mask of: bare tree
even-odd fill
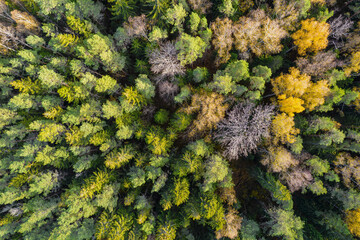
[[[250,153],[256,151],[257,146],[263,137],[269,137],[269,129],[271,122],[271,118],[274,113],[274,105],[261,105],[257,106],[253,103],[241,103],[233,108],[229,113],[227,118],[219,123],[217,127],[217,131],[215,133],[214,138],[224,146],[225,150],[224,154],[231,159],[238,159],[239,155],[246,156]]]
[[[211,7],[212,6],[212,2],[208,0],[189,0],[189,3],[191,7],[195,10],[199,11],[203,14],[206,14]]]
[[[142,15],[128,18],[128,22],[124,23],[124,28],[126,31],[129,37],[147,37],[147,22],[146,17],[143,13]]]
[[[336,55],[334,52],[330,51],[326,52],[320,52],[318,53],[314,56],[307,58],[298,58],[296,61],[297,66],[301,71],[301,72],[311,76],[323,76],[325,72],[332,69],[342,65],[341,61],[337,60]]]
[[[331,37],[337,40],[338,40],[342,37],[343,37],[347,36],[350,29],[353,25],[353,22],[349,19],[348,18],[343,16],[344,15],[341,15],[336,18],[330,21],[329,20],[330,28],[330,32],[331,30],[330,37]]]
[[[310,170],[307,169],[302,167],[296,167],[296,168],[289,172],[284,173],[281,178],[285,181],[288,186],[290,191],[293,192],[301,189],[306,187],[307,186],[312,182],[313,178],[311,174]]]
[[[183,66],[180,63],[180,62],[177,57],[177,51],[174,44],[170,42],[167,42],[160,45],[160,48],[153,51],[149,54],[149,62],[151,65],[151,71],[156,74],[159,74],[159,79],[161,80],[167,77],[173,78],[176,75],[183,75],[185,71]]]
[[[177,84],[172,83],[168,81],[161,81],[157,84],[159,96],[164,102],[172,103],[174,98],[178,93],[179,92],[179,88]]]

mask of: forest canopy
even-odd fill
[[[360,2],[352,0],[37,0],[0,0],[0,239],[27,240],[213,240],[217,239],[252,240],[278,239],[293,240],[347,240],[360,239]]]

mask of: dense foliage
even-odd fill
[[[136,240],[271,239],[346,240],[360,238],[360,3],[352,0],[178,0],[0,0],[0,239],[52,240],[83,239]]]

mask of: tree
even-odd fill
[[[276,172],[285,172],[288,168],[293,167],[299,164],[299,161],[295,159],[289,151],[283,147],[269,147],[268,152],[263,158],[261,161],[262,164],[267,166],[269,170],[269,171]]]
[[[321,77],[325,77],[326,75],[325,73],[330,70],[342,65],[342,64],[338,59],[337,61],[336,54],[333,52],[329,51],[327,52],[318,52],[316,55],[309,58],[299,58],[296,60],[296,64],[299,70],[304,74],[311,76]]]
[[[244,53],[249,49],[257,56],[266,55],[280,52],[282,48],[280,41],[286,36],[287,36],[287,32],[280,26],[277,20],[273,20],[266,16],[265,11],[259,9],[251,12],[249,17],[241,17],[238,22],[235,23],[233,29],[234,43],[235,47],[239,52]]]
[[[214,184],[223,181],[226,177],[230,176],[231,178],[231,171],[229,168],[228,164],[224,159],[217,155],[213,155],[206,161],[205,166],[205,170],[204,179],[205,179],[203,188],[205,192],[210,190],[212,189]]]
[[[190,64],[197,60],[197,59],[202,57],[207,45],[200,37],[193,37],[185,33],[184,32],[181,36],[180,40],[176,43],[176,50],[178,50],[179,51],[178,56],[178,61],[179,59],[181,65],[184,66],[188,64]]]
[[[304,225],[304,222],[298,217],[294,216],[294,215],[293,211],[290,211],[284,210],[280,208],[276,208],[274,209],[270,209],[266,212],[270,215],[270,220],[266,223],[270,228],[270,234],[271,236],[280,237],[280,236],[287,240],[303,239],[302,233],[302,229]]]
[[[232,93],[236,92],[236,84],[232,81],[232,77],[227,74],[223,75],[221,73],[219,74],[215,74],[214,77],[214,81],[208,84],[208,87],[222,94],[227,95],[230,93]]]
[[[226,110],[229,106],[226,104],[222,104],[224,98],[220,95],[214,92],[210,93],[204,91],[200,91],[202,92],[196,93],[192,96],[191,103],[188,107],[181,110],[188,114],[192,114],[198,112],[197,116],[190,128],[189,135],[190,137],[194,137],[197,133],[203,133],[215,127],[217,123],[221,121],[224,118]]]
[[[233,7],[232,1],[230,0],[223,0],[221,5],[218,7],[219,11],[225,15],[226,17],[230,17],[233,16],[236,10]]]
[[[328,81],[326,80],[322,80],[315,83],[312,83],[302,98],[304,99],[304,107],[310,111],[312,111],[317,107],[323,105],[325,102],[325,98],[330,95],[330,91],[331,91],[328,85]]]
[[[242,60],[236,60],[238,61],[234,61],[228,64],[223,72],[226,74],[227,74],[232,77],[235,82],[238,83],[245,80],[250,77],[249,69],[249,65],[246,61]]]
[[[183,31],[183,26],[182,26],[185,20],[186,15],[187,17],[187,13],[186,11],[181,4],[174,4],[172,8],[168,8],[165,15],[164,16],[165,20],[170,24],[174,26],[173,30],[171,31],[173,32],[177,30],[181,32]]]
[[[39,76],[38,77],[40,81],[43,86],[50,89],[55,88],[57,88],[63,84],[64,84],[65,80],[63,76],[59,74],[52,69],[47,68],[49,67],[43,66],[40,69],[39,73],[38,71]]]
[[[133,149],[130,147],[126,146],[122,148],[114,151],[113,151],[107,155],[106,154],[105,162],[105,166],[111,169],[121,168],[122,167],[130,161],[134,156],[133,152],[132,154]]]
[[[100,93],[106,92],[108,93],[112,93],[119,89],[119,87],[116,80],[109,76],[110,75],[106,75],[101,78],[97,79],[97,84],[96,82],[95,90]]]
[[[342,16],[344,15],[339,15],[338,17],[333,19],[329,21],[330,27],[330,32],[329,37],[331,37],[337,40],[338,40],[343,37],[346,37],[348,34],[353,25],[353,23],[349,18]]]
[[[343,181],[345,185],[345,186],[350,187],[360,184],[360,166],[359,161],[360,159],[357,157],[353,158],[349,153],[346,153],[342,152],[344,153],[340,153],[336,156],[336,160],[334,162],[335,168],[335,172],[342,175]]]
[[[169,2],[166,0],[150,0],[147,2],[150,7],[152,7],[152,9],[150,13],[147,15],[153,19],[156,19],[160,17],[164,14],[165,14],[166,8],[168,8]]]
[[[110,3],[112,3],[112,5],[110,9],[114,16],[122,17],[123,20],[127,20],[131,15],[135,15],[134,14],[135,3],[133,1],[119,0],[106,0]]]
[[[232,48],[233,40],[232,33],[233,35],[233,24],[231,20],[227,18],[222,19],[218,18],[214,21],[216,22],[211,23],[211,28],[213,32],[213,38],[212,43],[217,52],[217,61],[220,65],[222,63],[226,63],[230,58],[230,53],[229,53]]]
[[[291,211],[293,207],[293,204],[291,192],[278,180],[271,174],[269,173],[263,173],[258,168],[257,174],[255,177],[262,187],[269,191],[271,195],[273,200],[283,208],[284,210]]]
[[[344,70],[346,76],[350,76],[352,72],[358,72],[360,69],[360,51],[355,52],[351,53],[351,56],[349,62],[346,66]]]
[[[225,155],[231,159],[238,159],[239,156],[246,156],[250,153],[255,152],[262,138],[269,137],[269,128],[271,124],[271,118],[273,114],[274,107],[270,105],[257,106],[253,103],[244,103],[236,106],[229,112],[227,118],[220,122],[217,126],[214,138],[225,147]]]
[[[147,22],[146,18],[144,14],[142,14],[142,15],[128,18],[128,22],[124,23],[124,28],[130,38],[138,37],[142,37],[146,38],[147,36]]]
[[[284,113],[276,115],[272,122],[271,128],[271,132],[274,136],[273,141],[276,145],[279,142],[284,143],[282,144],[289,143],[294,143],[296,139],[295,137],[300,131],[299,129],[295,128],[295,125],[294,118]]]
[[[132,230],[132,225],[133,223],[131,215],[128,214],[124,215],[111,214],[109,215],[105,210],[100,216],[99,221],[97,224],[96,231],[95,235],[96,239],[100,239],[109,238],[119,240],[132,239],[130,238],[134,237],[134,233]]]
[[[328,42],[327,38],[328,38],[330,26],[325,22],[319,22],[312,18],[301,21],[301,25],[302,25],[301,29],[297,31],[290,36],[294,39],[294,43],[298,48],[298,52],[300,55],[304,55],[308,52],[316,52],[323,49],[327,47]]]
[[[356,210],[347,211],[345,221],[348,227],[348,228],[352,234],[358,237],[360,236],[360,231],[359,227],[360,223],[360,209],[356,209]]]
[[[190,93],[184,89],[187,89],[187,87],[185,87],[181,90],[185,90],[179,93],[179,95],[177,95],[179,92],[179,86],[174,83],[167,81],[160,81],[157,86],[157,91],[160,97],[163,101],[167,103],[171,103],[175,100],[176,102],[176,98],[180,98],[180,96],[178,96],[184,94],[185,96],[184,95],[185,98],[189,96]]]
[[[300,74],[299,70],[295,68],[290,68],[289,73],[285,75],[283,74],[276,78],[271,80],[273,87],[274,92],[278,97],[278,102],[280,106],[280,110],[292,116],[294,112],[297,113],[301,112],[305,110],[305,108],[311,111],[315,109],[315,107],[319,106],[325,103],[325,99],[330,93],[330,89],[326,80],[322,80],[315,83],[310,81],[311,77],[306,74]]]
[[[174,240],[176,237],[176,226],[173,224],[169,222],[164,223],[166,224],[161,224],[157,229],[157,231],[156,238],[160,240]]]
[[[124,67],[125,63],[125,57],[121,54],[119,52],[115,51],[115,47],[111,38],[98,33],[99,34],[94,34],[85,40],[83,45],[77,46],[76,49],[80,58],[83,58],[86,65],[95,67],[97,70],[98,64],[99,59],[104,66],[106,71],[117,72],[121,71]]]
[[[301,14],[302,16],[311,6],[311,5],[309,1],[297,1],[291,0],[293,1],[279,0],[274,0],[274,7],[273,12],[276,17],[279,21],[280,26],[281,26],[286,30],[291,31],[295,30],[297,21]]]
[[[280,95],[284,95],[287,97],[294,97],[298,98],[302,96],[306,91],[310,84],[310,81],[311,77],[305,74],[301,74],[299,70],[293,67],[289,69],[289,74],[280,74],[280,76],[276,78],[271,80],[271,85],[272,83],[274,93],[279,96]]]
[[[296,167],[289,172],[283,173],[282,178],[286,183],[288,187],[291,192],[297,191],[301,189],[304,189],[312,182],[313,178],[310,171],[307,169],[300,167]]]
[[[226,222],[225,226],[220,230],[216,232],[216,238],[219,239],[224,238],[222,237],[227,237],[231,239],[235,239],[238,235],[239,231],[241,227],[242,219],[243,218],[239,216],[238,212],[234,209],[230,207],[228,210],[228,211],[225,216]]]
[[[162,44],[160,44],[160,48],[158,49],[153,50],[149,55],[149,62],[151,65],[151,71],[156,74],[160,74],[160,79],[167,77],[173,78],[176,75],[183,75],[184,73],[184,68],[180,63],[180,62],[177,57],[178,52],[177,51],[174,44],[170,42],[166,42]]]
[[[302,106],[304,103],[303,99],[291,97],[286,98],[284,93],[283,95],[282,95],[278,96],[278,103],[280,107],[280,111],[281,111],[288,114],[291,117],[295,116],[294,115],[294,113],[299,113],[305,110],[306,109]]]
[[[201,21],[200,17],[196,12],[192,12],[190,15],[189,25],[190,23],[190,29],[192,33],[196,33],[199,27],[200,21]]]
[[[86,179],[79,196],[86,199],[87,198],[93,198],[94,194],[96,193],[100,193],[104,186],[110,181],[111,175],[106,171],[99,170],[99,171],[94,173],[94,175],[89,178]]]
[[[208,0],[189,0],[189,3],[193,10],[200,12],[202,14],[207,14],[213,3]]]
[[[190,185],[187,179],[185,178],[180,179],[180,178],[175,180],[174,185],[173,196],[174,194],[174,203],[177,207],[178,206],[183,203],[188,199],[190,193],[189,189]]]

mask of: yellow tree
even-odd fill
[[[289,143],[294,143],[296,139],[296,135],[300,133],[300,130],[296,128],[295,127],[294,117],[288,115],[284,113],[283,113],[276,115],[272,122],[271,129],[271,131],[273,135],[273,141],[275,145],[276,143],[280,142],[284,144]]]
[[[215,127],[216,127],[217,123],[221,121],[224,117],[226,111],[228,107],[228,104],[223,104],[224,100],[223,96],[217,93],[213,92],[206,92],[202,90],[200,92],[193,95],[192,100],[190,105],[181,110],[188,114],[198,113],[197,117],[194,121],[190,129],[189,136],[192,137],[198,133],[202,133]]]
[[[295,32],[292,36],[294,43],[298,48],[298,53],[301,55],[306,55],[307,52],[316,52],[323,49],[327,47],[328,42],[327,37],[328,39],[330,25],[325,22],[321,22],[317,21],[313,18],[301,21],[301,25],[302,25],[301,29]]]
[[[287,113],[289,116],[293,116],[293,113],[298,113],[303,111],[307,108],[310,112],[315,109],[315,107],[322,105],[325,101],[325,97],[329,95],[331,91],[328,85],[328,81],[324,80],[319,81],[315,83],[311,82],[311,77],[306,74],[301,74],[298,69],[293,67],[289,69],[289,74],[282,74],[278,77],[271,80],[273,87],[273,91],[278,97],[278,102],[280,106],[280,111]]]
[[[285,95],[281,95],[279,96],[278,97],[278,102],[280,106],[280,111],[287,113],[290,117],[294,116],[294,113],[299,113],[305,110],[306,109],[302,106],[304,103],[303,99],[291,97],[286,98]]]
[[[289,167],[295,166],[299,164],[299,161],[295,159],[292,155],[286,148],[282,147],[269,147],[268,152],[263,158],[261,161],[262,164],[267,166],[270,171],[273,172],[282,172],[286,171]]]
[[[357,237],[360,237],[360,208],[355,210],[350,210],[346,211],[346,216],[345,221],[351,233]]]
[[[322,80],[315,83],[311,83],[311,85],[310,86],[302,97],[304,101],[304,107],[310,111],[314,110],[315,108],[316,107],[322,105],[325,101],[325,97],[327,97],[331,92],[331,91],[328,85],[328,81],[326,80]]]
[[[278,77],[274,79],[271,80],[271,81],[273,88],[274,93],[279,96],[280,95],[286,95],[286,97],[300,97],[304,94],[311,83],[311,77],[305,74],[301,74],[299,70],[297,68],[291,67],[288,74],[282,74]]]
[[[349,77],[352,72],[359,72],[360,70],[360,51],[356,51],[358,52],[353,52],[351,55],[349,64],[345,67],[344,71],[347,77],[348,75]]]

